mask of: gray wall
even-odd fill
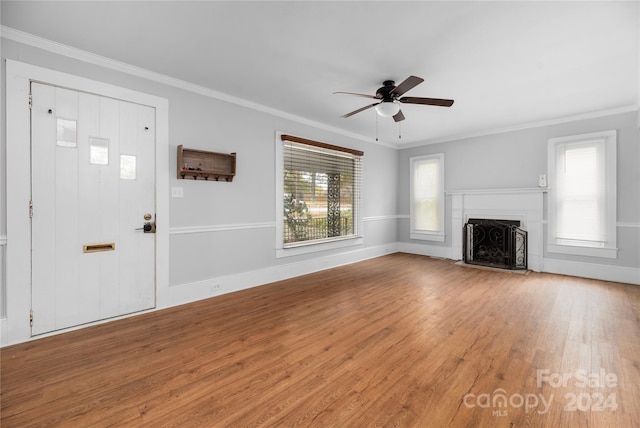
[[[614,129],[618,131],[617,158],[617,196],[618,246],[620,250],[617,259],[605,259],[564,255],[544,252],[545,258],[566,260],[631,267],[640,267],[640,150],[637,111],[538,127],[403,149],[399,151],[398,164],[398,214],[409,216],[409,157],[434,153],[445,153],[445,190],[528,188],[538,187],[538,175],[547,173],[547,142],[549,138]],[[399,224],[399,242],[422,243],[409,239],[409,220],[403,217]],[[447,240],[442,246],[451,247],[451,199],[447,196]]]
[[[2,38],[2,59],[8,58],[166,98],[169,102],[169,160],[167,165],[157,165],[169,176],[169,187],[184,187],[184,198],[170,198],[170,228],[196,227],[229,229],[221,231],[170,235],[170,286],[178,286],[227,276],[278,269],[299,274],[302,261],[314,262],[304,266],[329,267],[321,258],[331,258],[333,264],[358,259],[353,253],[361,250],[364,256],[395,251],[398,242],[422,244],[409,239],[408,160],[410,156],[442,152],[446,155],[446,190],[536,187],[538,175],[546,172],[546,146],[548,138],[611,129],[618,130],[618,242],[620,250],[618,259],[607,260],[545,253],[544,257],[635,268],[640,267],[640,246],[639,133],[636,113],[627,113],[423,146],[398,150],[360,140],[192,92],[70,58]],[[275,221],[275,135],[277,131],[365,151],[363,167],[364,185],[363,191],[364,243],[358,246],[284,258],[275,257],[275,228],[260,226]],[[176,179],[176,147],[181,144],[187,147],[223,152],[238,152],[237,176],[232,183],[216,183]],[[6,235],[6,181],[4,175],[0,176],[1,236]],[[3,114],[0,150],[3,171],[10,160],[6,159],[5,115]],[[5,83],[5,64],[2,60],[1,109],[6,110]],[[447,242],[429,244],[450,247],[451,221],[447,221]],[[451,214],[451,200],[447,197],[447,214]]]
[[[166,98],[169,102],[169,164],[157,166],[167,171],[171,187],[184,187],[184,198],[170,198],[170,227],[175,228],[200,226],[211,228],[242,225],[234,230],[170,235],[170,286],[288,264],[317,257],[313,254],[277,259],[275,255],[275,227],[253,227],[275,221],[275,132],[280,131],[293,135],[363,150],[363,213],[364,219],[383,216],[388,218],[363,222],[366,236],[359,249],[396,243],[395,219],[397,179],[397,153],[395,149],[349,137],[195,93],[55,54],[10,40],[2,39],[2,109],[6,106],[4,74],[6,58],[88,78]],[[176,179],[176,147],[181,144],[190,148],[237,153],[237,174],[232,183],[180,180]],[[3,212],[0,234],[6,235],[6,207],[5,176],[0,184]],[[347,249],[325,251],[320,255],[329,256],[355,250],[351,247]],[[3,130],[0,150],[4,158],[7,137]]]

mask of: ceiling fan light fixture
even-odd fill
[[[415,76],[410,76],[397,86],[394,85],[394,81],[388,80],[383,82],[383,86],[377,90],[375,95],[371,95],[349,92],[334,92],[334,94],[346,94],[359,96],[376,100],[373,104],[367,105],[341,116],[343,118],[348,118],[363,111],[368,110],[374,107],[377,115],[384,117],[393,117],[395,122],[406,120],[400,109],[400,103],[405,104],[431,105],[433,106],[450,107],[455,100],[419,97],[407,97],[402,95],[424,81],[422,78]]]
[[[397,114],[400,110],[400,106],[398,102],[394,101],[383,101],[375,106],[375,111],[376,109],[377,114],[383,117],[391,117]]]

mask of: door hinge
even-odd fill
[[[29,202],[29,218],[33,218],[33,202],[31,199]]]
[[[32,109],[32,105],[33,99],[32,100],[32,95],[31,93],[29,94],[28,103],[29,109]]]
[[[33,327],[33,310],[30,310],[30,318],[29,316],[30,322],[30,327]]]

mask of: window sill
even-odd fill
[[[423,240],[440,242],[444,242],[446,237],[446,235],[437,233],[417,232],[415,231],[410,233],[410,239],[415,240]]]
[[[359,245],[363,245],[363,238],[360,236],[354,236],[345,238],[328,242],[322,242],[303,244],[293,247],[276,249],[276,258],[281,258],[294,256],[318,252],[353,246]]]
[[[606,258],[613,259],[617,258],[617,248],[601,248],[580,246],[553,244],[547,244],[547,251],[550,253],[556,253],[573,255]]]

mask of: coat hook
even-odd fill
[[[48,114],[52,114],[52,109],[48,109]]]

